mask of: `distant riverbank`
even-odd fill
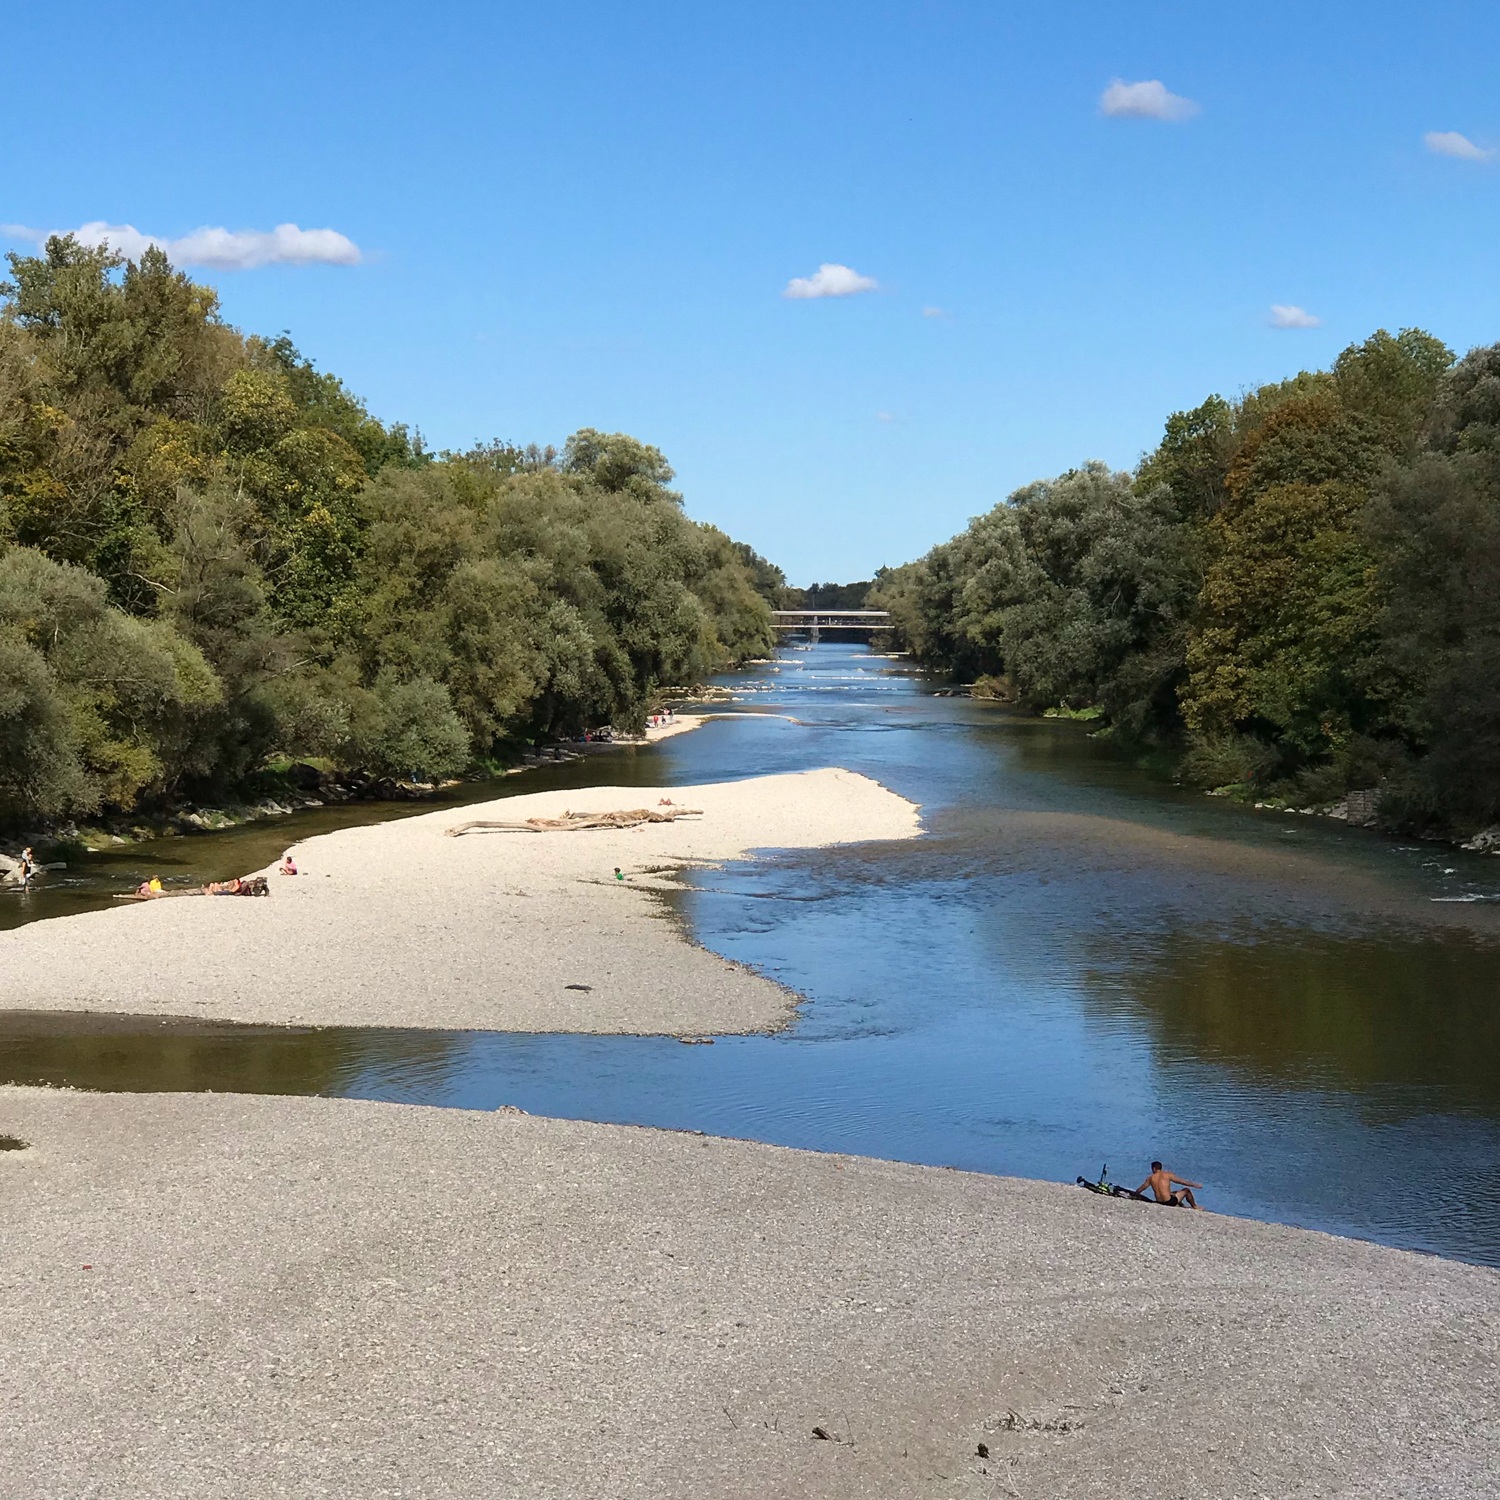
[[[19,853],[29,845],[45,851],[43,858],[50,860],[110,850],[172,837],[217,832],[338,804],[420,803],[465,783],[461,778],[438,783],[420,783],[325,770],[298,763],[266,779],[273,790],[257,798],[206,805],[190,805],[177,811],[150,815],[121,815],[92,822],[48,824],[0,840],[0,886],[18,878]],[[648,725],[642,733],[560,743],[524,753],[520,762],[480,781],[517,775],[612,749],[648,746],[699,728],[712,714],[686,713]]]
[[[1297,798],[1261,796],[1252,783],[1234,783],[1216,787],[1193,787],[1202,796],[1221,798],[1264,812],[1298,816],[1316,816],[1360,828],[1376,829],[1392,837],[1418,837],[1429,843],[1448,846],[1471,853],[1500,854],[1500,823],[1460,832],[1439,833],[1428,829],[1418,835],[1382,819],[1381,788],[1373,786],[1346,792],[1335,798],[1303,804]],[[1112,731],[1102,713],[1096,707],[1077,711],[1054,708],[1036,711],[1021,708],[997,686],[998,679],[982,678],[975,682],[938,690],[937,696],[961,696],[1014,713],[1024,713],[1046,720],[1058,720],[1096,727],[1089,731],[1091,737],[1111,738]],[[1181,775],[1182,757],[1170,755],[1159,748],[1143,753],[1138,745],[1134,751],[1142,768],[1177,786],[1189,785]]]

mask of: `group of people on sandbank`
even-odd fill
[[[209,895],[268,896],[270,892],[269,881],[262,874],[206,883],[198,890],[168,891],[159,877],[151,877],[141,882],[133,894],[138,899],[152,899],[172,895]],[[278,869],[278,875],[294,876],[299,873],[292,852],[287,850]]]
[[[619,738],[631,739],[635,737],[630,735],[620,736],[611,724],[582,731],[576,738],[576,742],[588,744],[601,743],[613,743]],[[675,710],[669,707],[651,712],[647,717],[646,724],[647,734],[652,730],[662,728],[676,722]]]

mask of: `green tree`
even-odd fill
[[[103,581],[78,568],[56,562],[29,548],[11,548],[0,560],[0,629],[11,642],[10,660],[20,695],[15,712],[19,721],[5,735],[13,744],[30,740],[54,746],[39,773],[10,773],[13,786],[27,774],[37,774],[39,784],[67,789],[67,811],[92,811],[102,806],[129,807],[144,794],[170,793],[183,777],[203,773],[197,721],[222,702],[222,685],[200,652],[163,622],[136,620],[109,605]],[[17,649],[23,644],[44,666],[49,690],[41,693],[34,663]]]
[[[507,743],[614,722],[638,725],[655,693],[772,648],[770,609],[785,578],[748,548],[686,517],[663,453],[631,436],[583,429],[557,450],[497,442],[434,457],[402,426],[381,424],[337,377],[315,368],[288,338],[246,338],[220,320],[216,298],[151,249],[134,262],[62,236],[37,256],[11,256],[0,328],[0,818],[117,807],[246,782],[275,754],[317,754],[395,774],[445,775],[472,757],[504,754]]]
[[[1377,482],[1414,449],[1451,355],[1437,340],[1412,329],[1394,337],[1382,331],[1341,353],[1331,378],[1290,382],[1258,402],[1258,418],[1241,443],[1226,477],[1227,502],[1207,525],[1209,557],[1181,698],[1188,729],[1202,743],[1220,743],[1248,735],[1273,748],[1276,771],[1285,776],[1327,763],[1335,769],[1324,790],[1370,775],[1375,742],[1389,734],[1395,716],[1389,667],[1382,653],[1375,558],[1366,546],[1365,515]]]
[[[1425,447],[1410,464],[1389,474],[1367,516],[1366,542],[1379,561],[1382,642],[1393,680],[1390,694],[1405,743],[1417,759],[1397,788],[1399,806],[1416,823],[1473,828],[1500,819],[1500,522],[1500,344],[1473,350],[1444,380],[1431,410]]]

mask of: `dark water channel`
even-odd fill
[[[702,874],[675,901],[702,941],[809,996],[796,1025],[784,1034],[689,1046],[661,1039],[331,1029],[284,1030],[121,1018],[0,1018],[0,1078],[126,1089],[231,1089],[324,1094],[478,1107],[512,1103],[536,1113],[665,1126],[1064,1181],[1108,1163],[1116,1180],[1139,1181],[1153,1155],[1207,1186],[1209,1206],[1500,1266],[1500,905],[1500,862],[1310,819],[1256,812],[1175,790],[1149,778],[1079,728],[945,696],[863,649],[826,643],[734,680],[746,712],[658,746],[510,779],[502,790],[519,794],[556,783],[713,781],[834,764],[863,771],[924,806],[925,839],[772,857]],[[370,813],[342,808],[261,827],[121,852],[27,915],[97,900],[101,888],[174,859],[186,879],[264,864],[290,840]]]

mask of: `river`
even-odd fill
[[[782,855],[699,873],[672,901],[700,941],[809,997],[788,1032],[688,1046],[671,1039],[373,1030],[282,1030],[111,1017],[84,1025],[32,1015],[0,1021],[0,1077],[101,1088],[238,1088],[492,1108],[660,1126],[1068,1182],[1100,1170],[1135,1187],[1153,1157],[1198,1182],[1210,1207],[1500,1266],[1500,907],[1500,862],[1304,817],[1255,811],[1175,789],[1141,771],[1082,727],[939,694],[900,664],[855,646],[825,643],[728,679],[740,711],[649,750],[627,750],[506,780],[507,794],[555,784],[692,783],[836,764],[866,773],[922,805],[928,836],[918,841]],[[196,878],[266,863],[289,841],[372,813],[344,808],[106,856],[37,904],[0,910],[0,923],[96,903],[107,879],[120,883],[168,860]]]

